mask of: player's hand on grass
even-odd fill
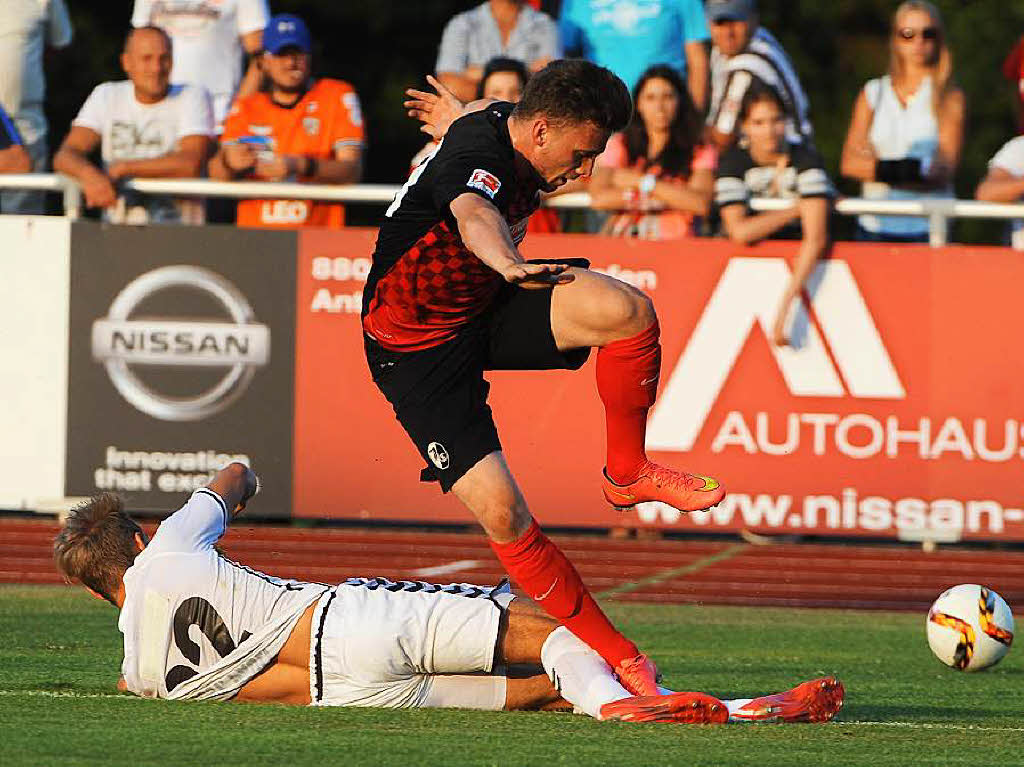
[[[101,172],[90,173],[90,174],[82,180],[82,190],[84,194],[87,207],[94,208],[105,208],[115,204],[117,197],[117,193],[113,183],[109,177]]]
[[[435,89],[436,94],[412,88],[406,90],[407,99],[403,104],[409,116],[422,122],[420,130],[437,140],[444,136],[453,121],[463,114],[464,105],[452,92],[432,76],[427,75],[427,81]]]
[[[501,271],[503,278],[508,282],[524,288],[542,288],[570,282],[574,280],[574,275],[568,272],[569,267],[564,264],[511,263]]]

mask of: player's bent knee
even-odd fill
[[[527,509],[517,503],[510,505],[496,503],[488,504],[476,513],[477,518],[490,539],[498,543],[508,543],[516,540],[529,528],[532,518]]]
[[[613,290],[608,292],[603,303],[603,312],[608,327],[616,329],[625,337],[634,335],[650,327],[656,321],[656,314],[653,302],[647,295],[624,283],[616,282]]]

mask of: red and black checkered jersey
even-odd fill
[[[525,162],[518,166],[506,123],[514,105],[501,101],[455,121],[436,150],[416,168],[387,211],[379,232],[363,302],[363,327],[382,347],[394,351],[415,351],[437,346],[452,338],[465,323],[486,309],[503,283],[502,276],[479,260],[463,243],[449,204],[463,193],[474,193],[495,205],[508,224],[517,246],[523,239],[530,214],[539,206],[540,177]]]

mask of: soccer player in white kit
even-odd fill
[[[787,692],[761,698],[724,701],[702,693],[683,692],[634,698],[619,684],[607,662],[557,622],[515,598],[506,587],[395,582],[379,578],[353,578],[334,586],[271,577],[228,559],[214,548],[231,518],[241,512],[258,489],[257,476],[243,464],[233,462],[161,524],[151,541],[125,512],[119,496],[102,493],[72,511],[54,543],[55,562],[63,575],[120,608],[118,626],[125,639],[120,688],[145,697],[390,707],[450,707],[503,710],[569,706],[599,719],[709,723],[746,720],[828,721],[842,705],[843,686],[832,677],[807,682]],[[533,666],[538,673],[515,678],[506,675],[507,666]]]

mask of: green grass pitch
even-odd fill
[[[944,668],[929,654],[921,615],[872,612],[607,604],[614,619],[659,661],[668,686],[739,698],[780,689],[814,676],[835,672],[846,684],[848,702],[835,723],[825,725],[690,726],[659,724],[598,723],[585,717],[546,713],[491,713],[427,710],[315,709],[266,705],[148,701],[113,692],[121,655],[115,610],[79,591],[65,588],[7,586],[0,589],[0,765],[19,765],[307,765],[615,765],[1009,765],[1024,764],[1024,650],[1012,651],[1002,664],[987,672],[967,675]]]

